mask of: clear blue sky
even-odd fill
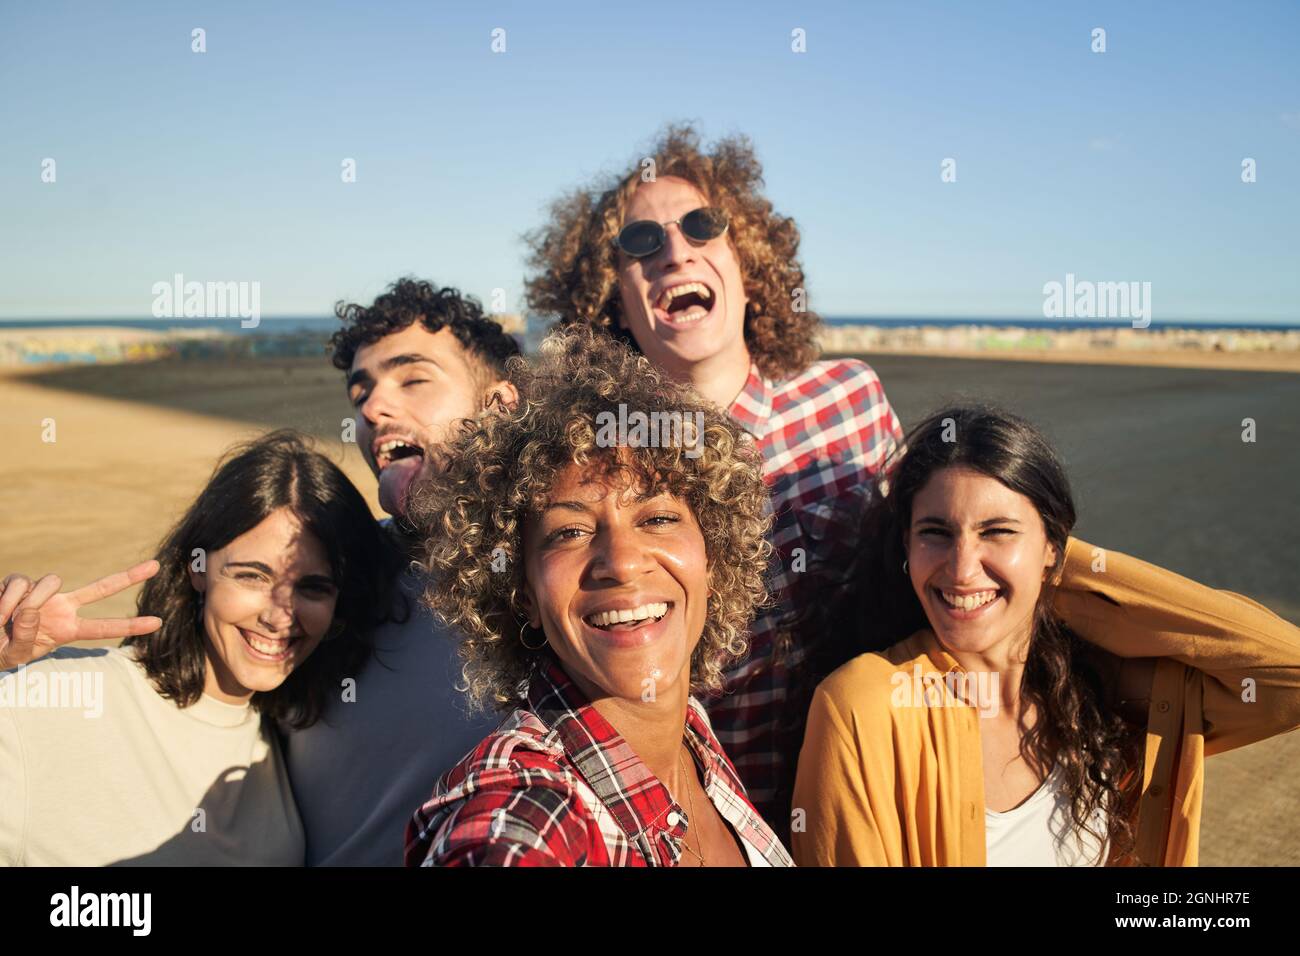
[[[747,132],[765,163],[769,197],[800,224],[812,307],[826,314],[1041,316],[1043,283],[1065,278],[1151,281],[1155,319],[1300,320],[1300,5],[1293,2],[757,3],[32,3],[0,5],[0,317],[148,316],[152,284],[182,272],[187,279],[260,281],[263,314],[327,314],[336,298],[369,299],[394,277],[413,272],[486,298],[499,286],[518,311],[525,268],[521,233],[536,226],[556,193],[630,161],[667,120],[696,119],[706,135]],[[940,182],[940,161],[957,159],[957,183]],[[358,182],[340,182],[343,158],[357,159]],[[1242,158],[1257,160],[1258,182],[1241,183]],[[207,53],[191,53],[192,28],[206,29]],[[491,30],[505,28],[507,53],[491,53]],[[40,182],[43,158],[56,159],[57,183]],[[1106,29],[1107,52],[1090,51],[1092,28]],[[807,53],[790,52],[793,28],[806,30]]]

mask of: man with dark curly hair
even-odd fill
[[[419,582],[412,572],[400,582],[413,610],[406,620],[381,627],[374,636],[375,658],[355,676],[356,686],[333,702],[316,726],[288,736],[288,769],[306,833],[308,865],[396,865],[401,862],[403,834],[413,808],[427,798],[429,785],[489,730],[491,723],[471,718],[456,688],[460,671],[451,634],[418,604]],[[511,404],[518,397],[505,372],[506,361],[520,352],[515,340],[483,312],[479,302],[452,289],[404,277],[368,306],[339,303],[335,311],[344,324],[333,336],[333,364],[345,373],[349,398],[356,411],[356,441],[378,481],[380,503],[393,519],[384,521],[401,549],[412,554],[418,545],[405,518],[409,487],[444,465],[443,448],[460,421],[476,418],[498,403]]]
[[[793,220],[777,213],[762,193],[762,169],[747,138],[725,138],[706,151],[691,126],[668,128],[653,149],[608,182],[571,192],[554,203],[549,222],[529,236],[534,272],[527,285],[529,306],[566,324],[604,329],[643,353],[657,367],[726,411],[758,441],[775,516],[771,589],[776,600],[752,627],[750,657],[729,671],[725,693],[708,704],[713,724],[760,810],[779,834],[789,830],[788,801],[811,685],[810,638],[789,625],[816,591],[810,586],[815,567],[842,564],[853,547],[853,533],[872,478],[901,440],[901,427],[873,370],[855,358],[817,362],[819,317],[806,309],[806,285],[798,254],[799,234]]]

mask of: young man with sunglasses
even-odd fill
[[[851,551],[869,480],[902,440],[901,427],[873,370],[858,360],[816,361],[819,318],[804,307],[806,284],[797,256],[799,234],[792,220],[776,214],[761,193],[761,168],[746,139],[723,140],[706,154],[692,128],[669,128],[653,153],[604,190],[580,191],[554,204],[551,221],[531,236],[535,274],[528,285],[530,308],[567,324],[593,324],[630,343],[659,367],[729,412],[758,441],[772,498],[774,560],[769,584],[775,599],[750,630],[750,656],[728,674],[727,693],[708,704],[715,731],[736,765],[756,805],[779,835],[790,830],[789,796],[811,690],[829,663],[818,662],[814,636],[794,626],[819,589],[813,579],[820,568],[842,566]]]

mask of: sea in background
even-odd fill
[[[38,330],[64,328],[107,329],[128,328],[155,331],[181,331],[202,330],[257,335],[277,335],[304,332],[318,332],[331,333],[340,326],[340,320],[331,316],[288,316],[274,317],[262,316],[256,326],[243,328],[239,317],[223,318],[62,318],[40,319],[0,319],[0,330]]]
[[[331,332],[339,327],[340,321],[332,316],[263,316],[256,327],[242,328],[240,318],[76,318],[0,319],[0,330],[9,329],[97,328],[135,328],[151,330],[187,330],[206,329],[256,335],[275,335],[299,332]],[[858,316],[826,316],[823,321],[829,326],[865,325],[885,328],[987,326],[1041,330],[1048,329],[1067,331],[1132,327],[1132,320],[1094,320],[1004,317]],[[1300,330],[1300,321],[1263,323],[1152,318],[1152,326],[1173,329],[1247,331],[1261,330]],[[548,324],[545,319],[533,316],[528,319],[528,327],[544,328]]]
[[[1050,319],[1031,317],[830,316],[818,334],[824,355],[889,354],[921,354],[980,357],[1172,364],[1300,372],[1300,323],[1167,320],[1134,327],[1132,320]],[[171,359],[187,361],[321,357],[341,322],[333,316],[307,315],[262,317],[248,328],[240,318],[152,318],[130,317],[23,319],[0,319],[0,368],[27,369],[46,366],[150,362]],[[534,354],[551,325],[544,317],[498,314],[494,316],[518,340],[525,353]]]

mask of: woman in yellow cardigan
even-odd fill
[[[1067,479],[1055,452],[1030,424],[994,409],[963,406],[939,412],[917,428],[864,525],[864,540],[882,542],[863,555],[853,581],[882,651],[860,655],[834,672],[816,690],[801,754],[793,804],[793,851],[799,865],[1196,865],[1205,758],[1300,726],[1300,630],[1245,597],[1209,588],[1120,553],[1102,551],[1068,536],[1076,518]]]

